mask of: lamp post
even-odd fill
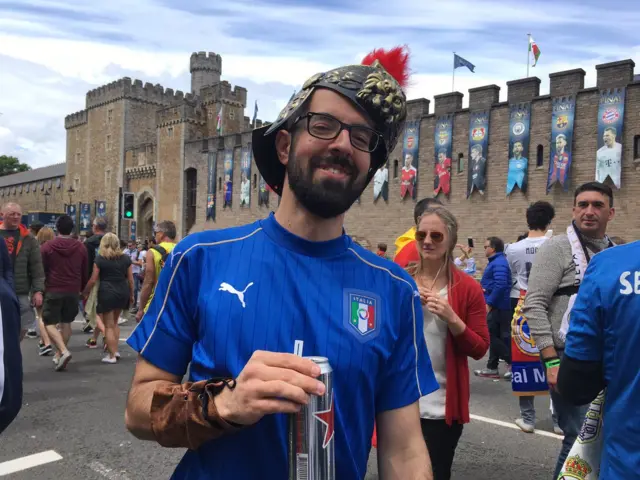
[[[49,190],[48,190],[42,195],[44,195],[45,203],[45,212],[48,212],[48,198],[51,194]]]
[[[69,205],[73,204],[72,203],[72,197],[75,192],[75,191],[72,186],[69,186],[67,192],[69,196]]]

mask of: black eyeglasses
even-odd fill
[[[305,115],[299,117],[294,121],[294,125],[303,120],[307,119],[307,130],[310,135],[317,138],[325,140],[332,140],[338,137],[343,130],[348,130],[351,144],[357,149],[369,153],[375,151],[378,146],[381,135],[373,129],[363,125],[350,125],[342,122],[329,114],[310,112]]]

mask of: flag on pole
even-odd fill
[[[223,105],[222,103],[218,112],[217,119],[217,126],[216,128],[218,135],[221,135],[222,131],[222,119]]]
[[[256,99],[254,107],[254,112],[252,122],[252,123],[255,127],[258,111],[258,104]]]
[[[537,44],[532,37],[529,37],[529,52],[533,52],[534,62],[532,66],[534,66],[535,67],[538,61],[539,55],[540,57],[541,52]]]
[[[459,67],[467,67],[471,72],[475,73],[474,71],[475,67],[472,63],[465,59],[454,53],[454,70]]]

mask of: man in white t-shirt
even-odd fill
[[[617,131],[615,127],[608,127],[604,129],[603,138],[604,145],[597,150],[596,181],[604,183],[607,177],[609,176],[618,189],[620,186],[622,145],[616,141]]]
[[[546,233],[555,215],[554,207],[550,203],[543,201],[534,202],[527,210],[526,217],[529,230],[527,236],[521,240],[508,246],[505,251],[512,274],[511,304],[512,314],[517,305],[521,292],[528,290],[528,279],[535,256],[539,248],[548,238]],[[535,415],[534,396],[519,396],[521,416],[515,422],[524,432],[533,433],[535,429]],[[558,425],[556,417],[553,413],[554,431],[561,434],[562,432]]]

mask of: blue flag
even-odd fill
[[[475,73],[474,71],[475,67],[472,63],[456,54],[454,54],[454,69],[458,68],[459,67],[467,67],[471,72]]]

